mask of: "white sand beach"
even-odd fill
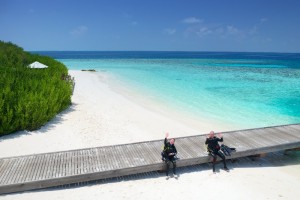
[[[126,86],[120,86],[112,81],[104,72],[84,72],[71,70],[70,74],[75,77],[76,84],[71,107],[53,119],[39,130],[30,132],[23,131],[0,138],[0,157],[5,157],[40,153],[75,149],[159,139],[163,139],[165,132],[169,132],[171,137],[205,134],[211,130],[220,131],[226,131],[236,128],[229,125],[219,124],[203,120],[199,121],[190,117],[165,109],[151,101],[147,101],[137,94],[126,90]],[[166,180],[164,174],[152,173],[127,178],[121,180],[87,185],[80,187],[70,187],[63,189],[46,189],[0,196],[2,200],[15,199],[29,200],[42,199],[46,200],[59,199],[67,200],[92,199],[160,199],[170,198],[174,200],[189,199],[271,199],[285,199],[294,200],[299,199],[300,193],[298,189],[300,182],[300,163],[299,156],[295,156],[296,153],[292,153],[288,156],[278,154],[257,159],[253,162],[249,159],[240,159],[234,163],[229,163],[230,173],[221,170],[214,174],[208,165],[188,167],[179,170],[180,177],[177,179],[173,178]]]

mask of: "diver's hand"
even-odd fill
[[[165,137],[166,138],[168,138],[169,137],[169,133],[167,131]]]

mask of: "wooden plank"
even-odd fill
[[[16,159],[12,159],[12,163],[11,163],[7,173],[5,177],[4,178],[4,182],[2,183],[7,184],[8,184],[12,182],[12,179],[15,173],[14,173],[16,169],[18,166],[19,159],[15,158]]]
[[[41,180],[45,178],[45,173],[46,175],[48,163],[47,154],[44,154],[42,159],[42,163],[41,168],[42,168],[38,176],[38,180]]]
[[[32,171],[31,169],[28,181],[35,181],[35,177],[38,169],[39,162],[38,158],[39,160],[39,155],[34,155],[34,158],[32,162],[32,167],[31,165]]]
[[[13,158],[12,161],[12,163],[10,163],[10,166],[8,166],[7,172],[5,177],[4,178],[3,183],[5,184],[9,184],[15,173],[14,173],[16,169],[18,166],[19,159],[17,158]]]
[[[26,174],[24,182],[27,182],[31,180],[31,176],[33,168],[34,168],[33,164],[34,160],[34,155],[33,157],[32,155],[27,158],[29,159],[26,167]]]
[[[58,163],[58,172],[57,173],[58,177],[62,177],[63,175],[64,162],[63,159],[64,153],[59,153],[58,156],[59,156],[58,161],[59,165]]]
[[[186,140],[192,150],[193,151],[194,151],[195,156],[198,157],[204,154],[202,153],[206,151],[206,147],[204,138],[203,136],[201,137],[187,137]]]
[[[177,140],[176,143],[176,148],[178,152],[178,154],[184,154],[184,157],[188,159],[188,158],[192,158],[193,156],[192,150],[186,145],[185,140],[186,139],[181,138],[181,140]]]
[[[57,165],[56,167],[57,163],[57,157],[58,159],[57,153],[53,153],[52,155],[52,159],[50,164],[51,168],[50,168],[51,170],[49,176],[49,178],[56,178],[57,176],[56,177]]]
[[[71,156],[70,160],[71,158],[71,162],[70,177],[72,175],[76,175],[76,171],[77,163],[76,162],[77,160],[75,151],[71,151],[70,156]]]
[[[90,149],[86,151],[87,157],[88,173],[92,173],[95,172],[94,165],[95,167],[95,165],[93,161],[93,154],[91,150],[92,149]]]
[[[117,169],[121,169],[123,167],[121,162],[120,161],[121,154],[119,154],[116,148],[116,146],[112,146],[110,147],[111,149],[112,154],[111,156],[112,160],[112,164],[114,164],[116,168]]]
[[[105,171],[112,170],[114,169],[114,166],[111,165],[111,160],[110,162],[111,157],[110,152],[110,148],[102,148],[105,162],[105,166],[103,167],[105,167]]]
[[[66,152],[62,152],[61,157],[61,165],[59,166],[61,166],[60,170],[60,174],[62,177],[66,176],[66,163],[67,165],[66,160]]]
[[[198,153],[200,149],[198,146],[198,144],[191,143],[191,141],[187,138],[185,138],[181,140],[182,142],[183,148],[188,151],[188,153],[191,158],[194,157],[198,157]],[[188,156],[187,158],[189,158]]]
[[[71,152],[66,152],[66,165],[65,176],[70,176],[72,171],[72,152],[70,151]]]
[[[57,152],[53,154],[52,157],[53,159],[51,165],[52,169],[52,173],[51,173],[52,175],[48,178],[57,178],[57,170],[58,158],[58,154]]]
[[[289,126],[283,126],[286,128],[294,129],[298,134],[300,131],[300,126],[298,125],[291,125]]]
[[[19,175],[19,170],[21,166],[20,165],[22,162],[22,158],[17,158],[16,165],[17,166],[13,169],[11,169],[12,173],[10,176],[11,176],[11,177],[10,181],[5,184],[13,184]]]
[[[15,172],[15,177],[13,181],[13,183],[19,182],[19,179],[23,177],[22,170],[23,172],[24,165],[26,158],[27,157],[21,157],[19,158],[20,160],[20,164],[19,162],[18,167]]]
[[[27,179],[26,178],[28,172],[28,168],[27,168],[29,164],[30,160],[30,158],[28,157],[24,157],[24,160],[23,165],[21,171],[21,175],[18,180],[18,182],[23,182]]]
[[[104,148],[99,148],[98,151],[100,151],[99,157],[100,155],[100,161],[101,159],[103,164],[102,167],[103,171],[110,170],[112,169],[110,165],[108,165],[109,161],[108,157],[109,155],[107,154],[107,150]]]
[[[137,154],[135,150],[135,146],[130,145],[126,145],[123,147],[126,147],[128,152],[127,158],[131,161],[131,167],[138,166],[139,164],[136,158],[137,155],[135,154]]]
[[[62,161],[63,159],[63,163],[62,167],[63,165],[62,175],[63,177],[66,176],[68,167],[68,160],[66,159],[68,159],[67,155],[68,157],[68,152],[64,152],[63,154]]]
[[[97,172],[98,170],[98,164],[95,150],[94,149],[90,149],[89,153],[90,153],[89,155],[90,161],[92,168],[92,172]]]
[[[4,159],[0,159],[0,174],[1,172],[4,168],[3,166],[5,162],[5,160]]]
[[[1,184],[5,184],[5,179],[6,181],[7,176],[10,172],[11,167],[13,163],[13,159],[8,159],[6,163],[5,169],[3,170],[2,175],[0,178],[1,178],[0,181]]]
[[[86,153],[86,150],[83,150],[81,151],[82,155],[83,168],[83,172],[84,174],[89,172],[88,167],[88,161]]]
[[[124,145],[123,148],[127,150],[125,150],[126,152],[127,159],[128,165],[129,167],[133,167],[137,165],[135,159],[133,159],[132,152],[132,150],[129,145]]]
[[[95,180],[146,172],[164,169],[165,163],[161,162],[160,152],[163,145],[163,140],[156,140],[129,144],[102,147],[44,154],[32,155],[21,157],[15,157],[4,159],[0,159],[0,194],[6,193],[10,191],[22,191],[30,189],[41,188],[64,184]],[[237,148],[237,152],[233,153],[231,158],[236,158],[251,155],[287,149],[300,147],[300,124],[296,125],[269,127],[228,132],[223,133],[225,144]],[[203,136],[194,136],[177,138],[175,144],[181,159],[177,161],[177,166],[185,166],[209,162],[210,158],[207,154],[204,143],[206,138]],[[5,178],[2,181],[1,177]]]
[[[140,165],[144,165],[151,164],[149,157],[148,159],[149,153],[145,150],[147,150],[145,147],[144,143],[137,143],[136,146],[137,148],[136,149],[138,153],[138,157],[139,159]]]
[[[161,161],[161,153],[163,149],[162,146],[163,148],[163,143],[160,142],[162,141],[158,141],[154,142],[147,142],[148,144],[148,146],[151,150],[153,157],[155,161],[156,162]]]
[[[148,156],[144,154],[143,151],[143,150],[140,144],[138,143],[136,143],[135,146],[134,151],[136,154],[135,153],[135,158],[138,164],[138,166],[145,165],[146,163],[147,158],[144,156]]]
[[[106,154],[107,157],[106,158],[108,162],[106,163],[106,167],[107,167],[112,170],[115,170],[116,168],[116,167],[113,163],[114,158],[112,157],[113,155],[112,150],[110,145],[107,149]]]
[[[83,166],[84,168],[83,163],[82,150],[78,150],[80,151],[77,151],[77,159],[78,165],[77,172],[79,175],[83,173]]]
[[[99,154],[98,156],[99,153],[97,148],[94,148],[95,155],[96,165],[96,172],[100,172],[101,170],[101,161],[99,159]]]
[[[147,148],[148,157],[149,155],[149,160],[153,163],[155,163],[157,161],[157,157],[159,157],[157,156],[162,157],[159,155],[154,154],[153,148],[154,147],[150,145],[149,142],[146,142],[145,145],[146,150]]]
[[[226,138],[224,135],[224,143],[228,145],[229,145],[233,144],[229,141],[235,141],[235,145],[234,143],[231,147],[233,147],[237,149],[237,151],[244,151],[248,150],[252,148],[252,146],[248,143],[247,142],[245,137],[241,137],[243,136],[239,133],[238,133],[234,135],[228,134],[227,133]]]
[[[44,177],[47,179],[50,179],[48,178],[52,177],[53,166],[52,161],[53,163],[53,154],[48,154],[47,157],[48,160],[47,165],[47,169]]]
[[[250,146],[252,148],[257,148],[261,147],[261,144],[256,141],[258,140],[253,139],[254,137],[254,135],[249,136],[249,131],[245,132],[238,131],[240,139],[245,143],[247,143],[249,147]]]
[[[8,168],[9,170],[9,167],[8,167],[11,160],[9,159],[3,159],[3,166],[1,171],[0,172],[1,172],[0,175],[0,184],[3,184],[5,175],[6,175],[7,171]]]
[[[89,154],[89,150],[85,150],[84,152],[85,162],[86,166],[85,164],[85,169],[86,169],[85,173],[92,173],[93,172],[91,163],[90,162]]]
[[[95,148],[96,154],[96,158],[98,162],[98,166],[97,164],[98,168],[98,172],[100,172],[104,170],[103,163],[104,162],[101,154],[101,151],[99,151],[99,148]]]
[[[124,150],[127,148],[123,148],[125,147],[121,145],[119,146],[115,146],[115,152],[118,156],[118,160],[117,161],[119,164],[119,168],[125,168],[129,166],[128,163],[127,152]]]
[[[297,129],[296,131],[293,127],[284,126],[286,127],[276,127],[273,129],[278,130],[285,133],[285,134],[290,136],[294,138],[295,139],[299,139],[300,137],[300,133]]]
[[[293,136],[275,128],[270,131],[272,134],[273,135],[270,137],[274,137],[279,143],[288,143],[292,141],[294,141],[294,136]]]
[[[77,156],[78,160],[77,158],[78,164],[78,169],[77,170],[78,174],[83,174],[83,167],[84,169],[83,161],[82,150],[78,150],[80,151],[77,151]]]
[[[72,175],[76,175],[75,172],[76,170],[75,169],[77,165],[76,162],[75,151],[71,151],[71,155],[70,153],[71,159],[71,163],[70,176]]]
[[[38,175],[40,168],[42,155],[37,155],[35,158],[35,165],[36,167],[34,171],[33,170],[32,181],[33,181],[38,179]]]
[[[44,154],[43,163],[43,169],[39,175],[39,180],[45,179],[46,177],[49,164],[49,154]]]
[[[82,172],[83,170],[83,174],[88,173],[89,173],[88,166],[88,161],[86,153],[86,150],[82,150],[82,156],[83,168]]]
[[[161,156],[160,154],[156,155],[152,154],[154,153],[151,148],[150,149],[148,143],[143,143],[143,148],[147,158],[147,164],[151,164],[156,162],[155,161],[158,159],[156,158]]]
[[[255,136],[253,137],[251,137],[257,141],[255,142],[258,142],[263,145],[260,146],[270,146],[278,144],[279,143],[275,140],[272,139],[275,137],[271,137],[270,131],[269,129],[267,130],[255,130]],[[253,135],[254,131],[250,131],[250,135],[252,133]]]
[[[61,153],[56,153],[56,157],[55,161],[56,159],[55,168],[55,176],[53,177],[59,178],[61,173]]]
[[[39,157],[39,161],[37,162],[39,162],[37,170],[35,174],[34,180],[39,180],[39,177],[41,173],[42,173],[44,169],[44,164],[43,166],[44,162],[43,164],[44,160],[44,155],[36,155]]]

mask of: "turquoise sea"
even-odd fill
[[[244,128],[260,127],[285,124],[300,123],[300,54],[274,53],[241,53],[219,52],[37,52],[40,54],[52,56],[63,63],[71,70],[92,69],[113,75],[136,91],[145,98],[155,100],[170,109],[187,112],[192,115],[227,124],[231,124],[235,127]]]

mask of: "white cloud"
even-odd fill
[[[230,25],[226,27],[226,30],[227,34],[234,35],[239,33],[240,31],[236,28],[233,26]]]
[[[187,19],[182,20],[183,23],[190,24],[200,23],[204,21],[203,20],[193,17],[188,17],[190,18],[185,18]]]
[[[189,27],[185,30],[184,35],[186,37],[192,36],[203,37],[214,34],[215,32],[215,30],[207,26],[191,26],[193,27]]]
[[[259,36],[259,26],[254,26],[248,29],[239,27],[231,24],[210,24],[202,22],[201,23],[193,24],[189,25],[184,31],[183,35],[187,38],[188,37],[197,37],[203,39],[208,38],[232,40],[237,41],[241,41],[245,40],[250,39],[256,36]],[[189,20],[192,21],[194,20]]]
[[[174,35],[176,33],[176,29],[168,28],[166,29],[164,29],[164,33],[168,34],[169,35]]]
[[[213,30],[210,29],[206,27],[201,27],[200,29],[196,30],[196,33],[197,35],[203,37],[201,36],[205,36],[213,33]]]
[[[77,27],[73,30],[70,32],[72,36],[78,37],[86,33],[88,29],[86,26],[79,26]]]
[[[269,20],[266,18],[261,18],[260,21],[262,23],[266,22],[267,21]]]
[[[218,34],[223,34],[224,32],[224,28],[223,27],[219,27],[215,29],[215,32]]]

